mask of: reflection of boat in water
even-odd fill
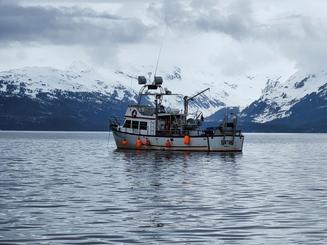
[[[237,131],[237,118],[233,114],[230,118],[226,115],[223,122],[215,127],[200,129],[204,118],[202,113],[197,113],[191,118],[188,112],[188,103],[196,97],[209,89],[208,88],[191,97],[184,96],[184,110],[182,111],[165,107],[162,102],[164,96],[175,96],[179,94],[172,94],[172,92],[162,87],[163,78],[155,76],[153,83],[147,83],[146,77],[138,76],[138,83],[143,86],[140,91],[138,104],[128,106],[124,121],[121,125],[117,120],[111,120],[110,127],[113,132],[117,148],[124,149],[157,150],[182,151],[193,151],[242,152],[244,137],[239,129]],[[155,96],[154,105],[141,105],[142,97]]]

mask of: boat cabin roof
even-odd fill
[[[129,105],[128,108],[132,110],[136,110],[140,113],[145,116],[153,116],[155,113],[155,108],[154,106],[138,105]]]
[[[127,110],[125,114],[126,117],[132,117],[136,118],[143,117],[147,117],[147,119],[151,119],[155,117],[156,110],[154,106],[140,105],[129,105]],[[178,109],[167,107],[161,105],[158,109],[158,117],[173,116],[183,116],[184,114]]]

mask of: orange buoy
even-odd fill
[[[166,148],[167,147],[171,147],[172,145],[172,143],[168,138],[165,143]]]
[[[190,136],[186,135],[184,137],[184,144],[189,145],[191,140]]]
[[[144,145],[148,146],[151,145],[150,140],[147,138],[146,137],[144,144]]]
[[[140,138],[139,137],[136,141],[136,149],[140,149],[142,146],[142,142]]]
[[[121,144],[124,145],[128,145],[128,141],[125,139],[121,141]]]

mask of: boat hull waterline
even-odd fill
[[[223,152],[242,152],[244,137],[243,135],[237,136],[216,135],[214,136],[191,136],[189,144],[184,144],[184,137],[176,137],[154,136],[143,135],[133,134],[128,134],[124,132],[113,131],[113,135],[118,149],[141,150],[155,150],[178,151],[182,151]]]

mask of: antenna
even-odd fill
[[[161,53],[163,45],[163,40],[159,51],[159,52],[157,60],[155,69],[154,76],[156,76],[156,74],[158,66]]]
[[[158,67],[161,54],[162,48],[163,48],[164,40],[165,37],[167,32],[167,25],[166,25],[164,33],[164,38],[163,36],[162,41],[160,46],[159,53],[157,59],[155,70],[154,75],[155,78],[156,74]]]

